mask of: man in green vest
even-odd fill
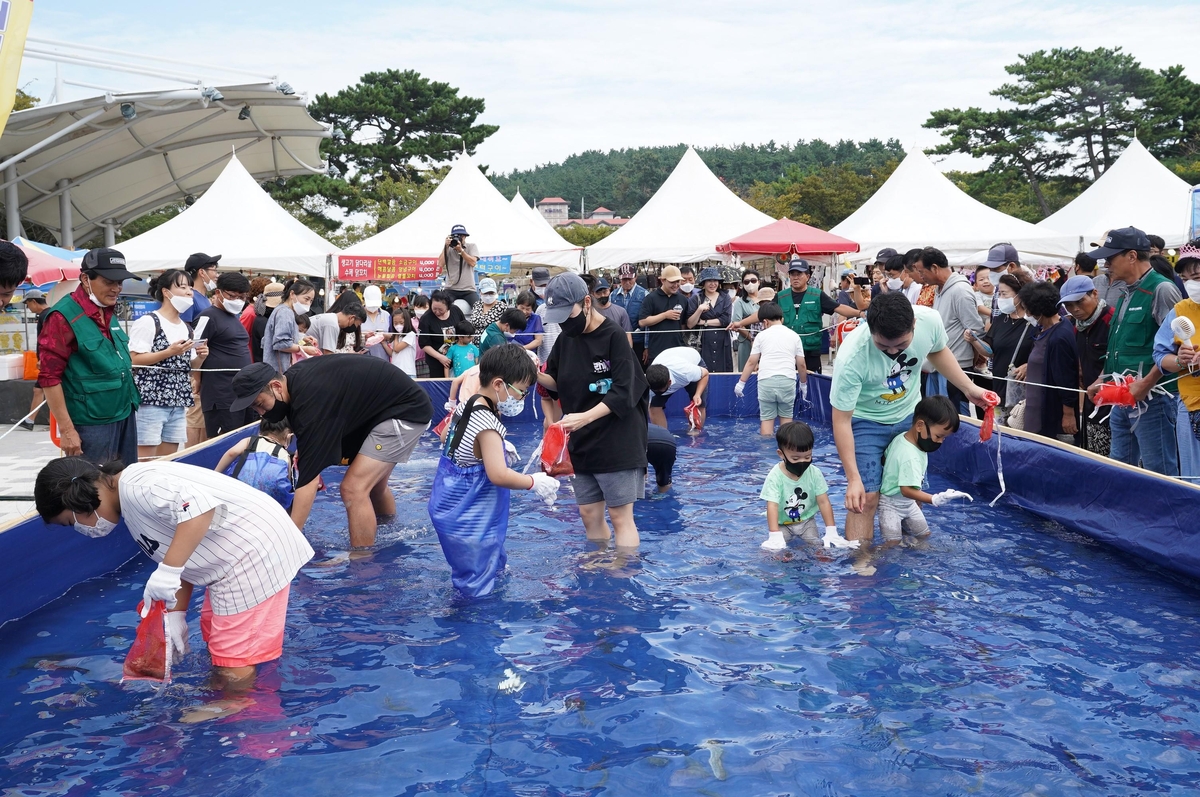
[[[1150,263],[1151,244],[1146,234],[1136,227],[1110,230],[1102,247],[1089,253],[1092,258],[1106,260],[1110,280],[1125,284],[1110,323],[1107,360],[1103,374],[1087,391],[1093,400],[1102,383],[1115,375],[1133,374],[1136,378],[1129,390],[1140,404],[1139,408],[1113,407],[1109,419],[1112,440],[1110,458],[1170,476],[1180,475],[1176,434],[1177,412],[1177,388],[1174,380],[1162,386],[1168,390],[1151,392],[1163,375],[1153,356],[1154,338],[1163,321],[1183,296],[1174,283],[1157,272]]]
[[[81,455],[98,464],[117,458],[130,465],[138,461],[135,413],[140,401],[132,376],[132,363],[126,335],[114,314],[123,279],[141,279],[126,270],[124,255],[114,249],[102,248],[89,251],[82,260],[80,285],[50,309],[38,341],[40,375],[37,384],[42,388],[59,430],[61,448],[67,456]]]
[[[855,308],[839,304],[817,287],[809,287],[811,269],[808,262],[798,257],[792,257],[789,262],[788,273],[791,288],[780,291],[775,301],[783,309],[783,324],[799,335],[804,349],[806,368],[811,373],[822,373],[821,357],[823,345],[823,316],[833,314],[849,318],[862,316],[862,312]],[[760,321],[755,313],[729,325],[734,330],[745,328]]]

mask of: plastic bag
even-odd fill
[[[684,407],[684,413],[688,421],[689,427],[689,431],[698,431],[702,430],[702,415],[699,407],[697,407],[693,401]]]
[[[170,680],[170,661],[168,657],[165,602],[155,600],[147,614],[138,625],[135,639],[125,659],[123,671],[123,680],[150,680],[164,682]],[[139,601],[138,610],[140,615],[144,603]]]
[[[995,419],[995,406],[989,406],[985,411],[983,422],[982,422],[979,436],[981,441],[986,441],[990,440],[993,434]]]
[[[546,431],[544,436],[540,455],[542,470],[549,475],[557,477],[574,475],[573,469],[568,450],[569,433],[559,424],[553,424]]]
[[[24,380],[35,380],[39,378],[39,364],[37,354],[31,350],[24,352],[23,370],[24,370],[23,376]]]
[[[453,417],[454,413],[452,412],[447,414],[445,418],[433,429],[433,433],[440,438],[448,428]]]

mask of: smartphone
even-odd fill
[[[865,276],[856,276],[853,280],[855,284],[862,286],[866,286],[870,284],[870,278]]]

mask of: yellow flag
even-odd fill
[[[33,0],[0,0],[0,134],[2,134],[15,102],[15,94],[28,30],[33,11]]]

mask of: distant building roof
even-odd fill
[[[547,204],[569,204],[566,200],[560,197],[547,197],[537,202],[538,205]]]
[[[612,213],[613,211],[602,206],[594,209],[592,213]]]
[[[626,218],[591,218],[587,219],[571,219],[568,221],[557,224],[554,226],[563,227],[577,225],[585,227],[600,226],[607,226],[618,227],[623,225],[631,219]]]

